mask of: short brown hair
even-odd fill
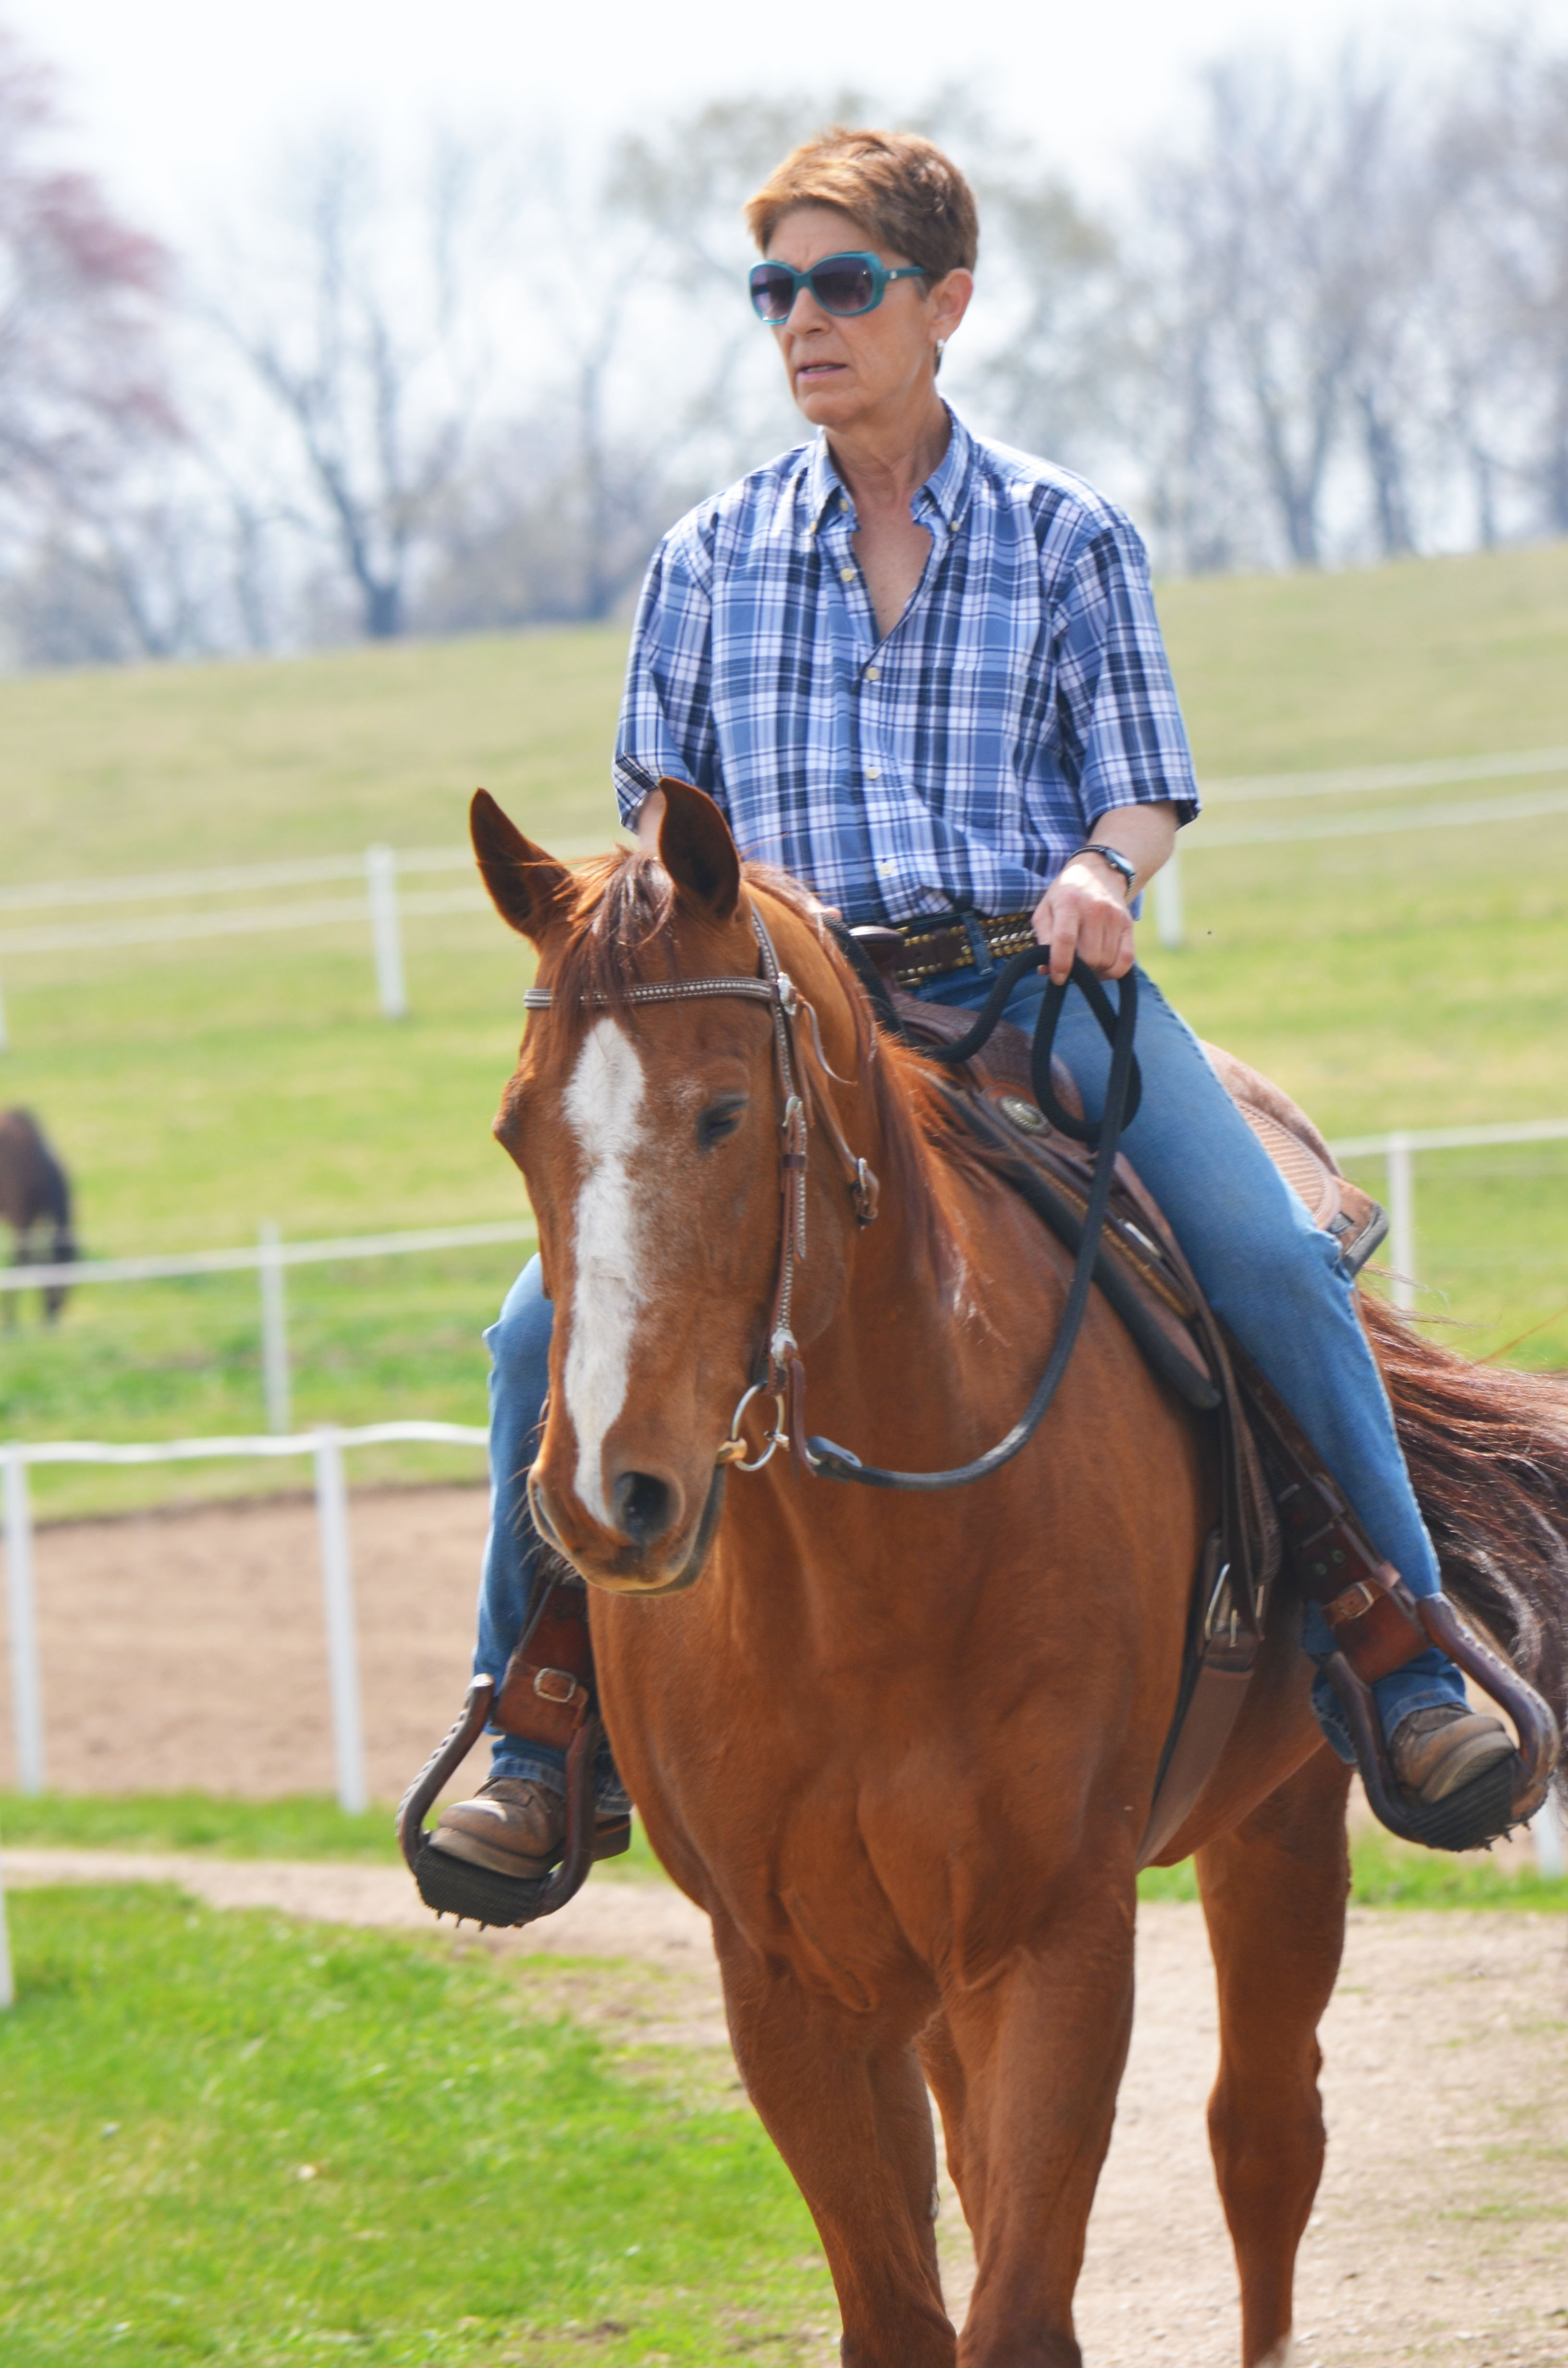
[[[835,127],[794,149],[744,206],[745,222],[760,251],[765,252],[781,219],[798,208],[815,205],[840,210],[872,234],[880,247],[906,256],[937,279],[955,268],[973,269],[978,248],[978,218],[973,196],[962,174],[935,144],[915,134]]]

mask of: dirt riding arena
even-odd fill
[[[1324,2040],[1330,2164],[1302,2255],[1300,2368],[1376,2368],[1406,2361],[1456,2368],[1568,2368],[1568,1918],[1357,1912]],[[332,1786],[313,1508],[303,1500],[49,1529],[39,1533],[38,1570],[51,1781],[69,1790],[192,1786],[260,1793]],[[1167,1904],[1141,1915],[1138,2021],[1114,2142],[1090,2233],[1079,2317],[1090,2368],[1233,2368],[1237,2356],[1233,2270],[1206,2155],[1202,2104],[1215,2059],[1213,1993],[1198,1909]],[[452,1714],[463,1683],[485,1506],[482,1491],[437,1489],[357,1496],[353,1521],[370,1790],[392,1798]],[[704,1920],[663,1884],[600,1879],[551,1929],[488,1942],[548,2004],[585,2014],[631,2053],[663,2043],[722,2051],[723,2022]],[[397,1869],[157,1862],[19,1850],[6,1859],[14,1883],[132,1872],[176,1875],[222,1906],[270,1903],[302,1914],[380,1923],[426,1922]],[[941,2226],[955,2316],[971,2270],[951,2194]],[[788,2355],[818,2368],[837,2356],[825,2328],[798,2329]]]
[[[196,1787],[253,1796],[335,1790],[317,1522],[313,1499],[305,1495],[49,1527],[37,1531],[36,1567],[49,1783],[62,1791],[122,1792]],[[354,1492],[350,1525],[370,1798],[394,1802],[460,1707],[472,1648],[473,1613],[488,1504],[483,1487]],[[0,1725],[0,1767],[14,1765],[8,1700]]]

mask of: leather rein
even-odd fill
[[[1076,958],[1070,984],[1083,991],[1112,1052],[1104,1117],[1096,1128],[1063,1110],[1051,1082],[1051,1050],[1068,985],[1048,984],[1031,1052],[1031,1075],[1038,1103],[1061,1131],[1096,1147],[1096,1165],[1067,1301],[1047,1365],[1023,1413],[999,1441],[968,1463],[941,1472],[906,1473],[869,1464],[832,1440],[806,1435],[804,1360],[791,1327],[796,1267],[806,1259],[810,1124],[820,1121],[838,1157],[860,1227],[873,1223],[878,1212],[879,1179],[846,1141],[825,1094],[813,1096],[795,1037],[801,1012],[809,1019],[815,1054],[825,1074],[842,1083],[826,1061],[815,1012],[780,965],[767,925],[754,903],[749,913],[760,952],[761,976],[725,975],[638,985],[585,999],[596,1006],[674,1004],[722,995],[763,1003],[769,1008],[780,1110],[780,1245],[767,1346],[757,1377],[741,1396],[715,1463],[748,1473],[761,1470],[783,1446],[799,1471],[900,1491],[937,1491],[983,1478],[1014,1458],[1039,1429],[1067,1369],[1086,1310],[1122,1133],[1137,1110],[1142,1085],[1133,1051],[1137,1001],[1136,972],[1122,978],[1115,1008],[1096,977]],[[952,1066],[971,1059],[990,1037],[1018,979],[1050,961],[1050,948],[1037,945],[1008,957],[971,1029],[951,1045],[921,1048],[926,1056]],[[758,1454],[749,1461],[740,1424],[758,1395],[772,1399],[774,1423]],[[526,1011],[551,1008],[554,991],[536,986],[524,991]]]

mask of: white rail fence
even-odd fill
[[[310,1456],[313,1462],[323,1592],[324,1622],[338,1803],[351,1814],[368,1805],[345,1450],[381,1443],[420,1442],[483,1448],[489,1436],[485,1429],[438,1422],[410,1420],[275,1437],[219,1437],[167,1442],[114,1444],[80,1441],[0,1444],[4,1486],[4,1531],[17,1784],[22,1793],[36,1794],[47,1786],[45,1710],[39,1637],[29,1467],[72,1463],[139,1465],[175,1461]]]
[[[485,910],[486,899],[476,882],[449,889],[409,889],[402,883],[413,876],[472,871],[474,859],[467,847],[398,849],[379,843],[358,854],[127,879],[0,886],[0,915],[94,909],[106,916],[85,924],[49,920],[33,927],[0,928],[0,964],[36,955],[176,942],[347,924],[368,925],[380,1008],[387,1019],[403,1019],[410,1009],[403,948],[403,917]],[[1486,799],[1346,812],[1329,816],[1228,823],[1225,809],[1245,803],[1399,791],[1475,780],[1568,775],[1568,748],[1558,747],[1326,772],[1220,779],[1204,785],[1211,810],[1153,882],[1155,927],[1161,943],[1175,950],[1185,942],[1182,863],[1210,848],[1452,827],[1486,827],[1568,811],[1568,787]],[[356,882],[358,894],[128,918],[110,910],[139,904],[175,905],[272,889],[313,887]],[[598,851],[605,840],[558,842],[553,851],[569,860]],[[0,995],[0,1051],[6,1043],[4,999]]]
[[[538,1238],[534,1223],[529,1219],[357,1236],[285,1242],[273,1224],[262,1225],[257,1246],[109,1260],[0,1268],[0,1296],[57,1284],[84,1285],[135,1283],[251,1269],[258,1275],[264,1400],[268,1431],[282,1434],[290,1430],[291,1396],[285,1273],[291,1267],[509,1244],[530,1245]],[[1330,1147],[1342,1165],[1377,1159],[1385,1163],[1391,1226],[1387,1255],[1395,1304],[1409,1310],[1416,1303],[1415,1156],[1452,1149],[1515,1146],[1568,1140],[1568,1119],[1488,1123],[1426,1130],[1404,1130],[1338,1139]]]
[[[409,1010],[402,928],[403,917],[489,911],[488,899],[472,877],[475,859],[468,847],[403,849],[379,843],[356,855],[99,881],[0,886],[0,915],[95,909],[106,916],[85,924],[49,920],[34,927],[0,928],[0,962],[51,953],[154,945],[331,926],[368,925],[379,1006],[388,1019],[405,1019]],[[144,904],[175,905],[270,889],[309,887],[350,881],[361,884],[358,895],[127,917],[109,909]],[[409,890],[401,883],[411,875],[468,872],[471,881],[459,888]],[[553,850],[569,861],[602,849],[603,840],[562,842]],[[0,1051],[8,1047],[4,999],[0,994]]]
[[[275,1224],[263,1224],[256,1247],[61,1264],[38,1264],[0,1269],[0,1296],[53,1285],[132,1284],[254,1269],[258,1275],[264,1401],[268,1431],[281,1434],[290,1430],[291,1394],[285,1275],[288,1268],[536,1241],[538,1232],[531,1219],[415,1230],[363,1236],[284,1242]]]
[[[1408,1311],[1417,1303],[1415,1155],[1451,1149],[1519,1145],[1568,1140],[1568,1119],[1473,1125],[1428,1130],[1396,1130],[1384,1134],[1342,1138],[1329,1146],[1341,1166],[1372,1157],[1385,1161],[1390,1229],[1386,1256],[1392,1276],[1392,1296],[1396,1305]]]
[[[1156,934],[1162,946],[1178,951],[1185,942],[1183,866],[1214,848],[1331,839],[1455,827],[1483,827],[1568,812],[1568,786],[1497,798],[1347,811],[1326,816],[1230,823],[1222,818],[1231,805],[1413,790],[1481,780],[1541,778],[1568,772],[1568,747],[1551,748],[1327,772],[1229,778],[1204,784],[1207,814],[1182,835],[1178,849],[1153,884]]]

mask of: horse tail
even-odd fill
[[[1392,1399],[1397,1429],[1422,1511],[1437,1548],[1446,1590],[1493,1634],[1520,1671],[1550,1702],[1563,1734],[1568,1736],[1568,1383],[1561,1376],[1473,1361],[1430,1339],[1381,1299],[1362,1293],[1361,1313]]]

